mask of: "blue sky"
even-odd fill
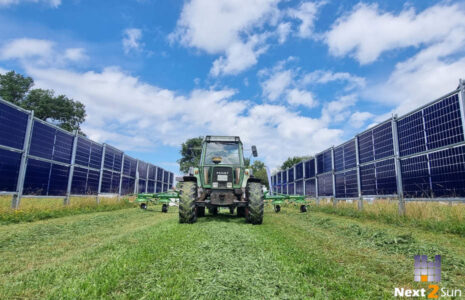
[[[402,114],[456,88],[459,78],[465,78],[465,6],[463,2],[413,1],[363,1],[196,0],[182,1],[139,0],[115,1],[52,0],[0,0],[0,72],[13,70],[35,78],[36,87],[54,89],[86,104],[88,117],[82,128],[92,139],[119,147],[131,155],[178,172],[179,145],[188,138],[210,134],[240,135],[247,147],[257,144],[261,158],[273,169],[289,156],[310,155],[342,142],[370,126],[388,118],[394,113]]]

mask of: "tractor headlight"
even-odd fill
[[[232,188],[232,182],[228,182],[227,184],[227,188]]]
[[[212,185],[213,188],[218,188],[218,182],[213,182]]]

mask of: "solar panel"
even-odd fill
[[[344,198],[346,197],[345,186],[345,178],[344,173],[338,173],[340,174],[335,174],[335,179],[336,189],[335,187],[336,193],[336,198]]]
[[[135,180],[134,178],[127,177],[123,177],[122,181],[122,185],[121,194],[124,195],[131,194],[134,192]]]
[[[168,183],[169,181],[169,173],[168,171],[164,171],[164,175],[163,180],[164,183]]]
[[[141,193],[145,193],[146,191],[146,181],[142,179],[139,179],[139,183],[138,192]]]
[[[87,184],[87,177],[88,169],[77,167],[74,168],[72,183],[71,192],[73,194],[79,195],[83,195],[87,194],[86,186]]]
[[[435,197],[465,197],[465,146],[454,148],[432,153],[429,155],[431,170],[431,177],[433,192]]]
[[[294,191],[294,184],[288,184],[288,194],[291,195],[295,194]]]
[[[277,184],[281,184],[282,183],[282,179],[281,172],[278,172],[277,175]]]
[[[344,145],[344,169],[348,169],[356,167],[356,155],[355,140],[352,140]]]
[[[315,179],[309,179],[305,181],[305,195],[312,197],[315,197],[316,195],[316,190]]]
[[[358,197],[358,188],[357,171],[355,170],[350,170],[352,171],[348,171],[344,174],[345,180],[345,194],[347,198],[354,197]]]
[[[288,168],[288,182],[294,182],[294,168],[290,168],[289,170]]]
[[[414,157],[402,160],[401,161],[402,176],[403,190],[406,197],[431,197],[431,192],[427,155],[422,155],[420,156]]]
[[[304,195],[304,184],[303,180],[298,180],[300,181],[296,181],[295,186],[295,194],[300,195]]]
[[[332,170],[332,157],[331,150],[328,150],[318,155],[317,156],[318,174],[329,172]]]
[[[103,193],[118,193],[119,191],[120,172],[112,172],[104,169],[103,173],[101,189],[102,194]]]
[[[123,169],[123,174],[127,176],[134,177],[135,177],[136,173],[137,160],[134,159],[128,156],[125,156],[124,164]]]
[[[163,190],[162,182],[157,182],[156,189],[156,193],[162,192]]]
[[[344,146],[342,145],[337,147],[334,150],[334,163],[335,171],[340,171],[344,170]]]
[[[89,167],[97,169],[99,169],[101,168],[101,164],[103,152],[103,146],[93,142],[91,145],[90,150],[90,156],[89,163]]]
[[[120,172],[121,168],[122,160],[123,153],[120,151],[111,147],[107,146],[105,150],[104,164],[104,168],[110,170],[117,171],[115,172]]]
[[[392,130],[392,123],[393,122],[389,121],[373,129],[374,153],[374,157],[376,160],[394,155],[393,139]]]
[[[277,193],[282,193],[282,190],[281,185],[278,185],[277,188]]]
[[[149,172],[148,176],[149,174],[148,178],[151,180],[155,180],[156,178],[156,167],[152,165],[149,165]]]
[[[361,189],[362,195],[376,195],[376,185],[375,168],[375,164],[370,164],[368,165],[360,166],[360,171]]]
[[[404,156],[421,152],[426,150],[425,137],[423,123],[423,118],[422,111],[419,111],[397,121],[397,126],[399,145],[400,156]]]
[[[41,158],[52,159],[54,142],[55,138],[56,129],[50,126],[44,124],[35,120],[34,122],[31,142],[30,149],[30,155],[41,157]]]
[[[427,143],[428,149],[433,149],[453,144],[464,141],[463,127],[461,117],[459,99],[458,94],[455,94],[436,103],[424,109],[424,115]]]
[[[312,159],[310,160],[305,162],[305,178],[310,178],[315,177],[315,164],[314,159]]]
[[[157,181],[160,181],[160,183],[163,179],[163,172],[164,170],[159,167],[157,170]]]
[[[288,181],[287,172],[285,171],[280,172],[282,173],[282,183],[287,183]]]
[[[29,158],[26,173],[24,187],[24,195],[64,195],[66,194],[69,172],[69,167],[49,163]]]
[[[372,131],[369,131],[359,135],[358,139],[359,147],[359,157],[360,163],[364,163],[369,162],[374,160],[373,143],[373,138]]]
[[[149,180],[147,186],[147,193],[154,193],[155,191],[155,181]]]
[[[164,184],[163,187],[163,191],[166,192],[167,192],[169,188],[168,185],[169,184]]]
[[[139,174],[139,178],[146,179],[147,177],[147,170],[148,166],[145,162],[139,161],[138,170]]]
[[[395,164],[394,159],[387,159],[389,160],[384,160],[376,163],[376,175],[377,191],[377,195],[390,195],[397,194],[397,184],[396,179]]]
[[[295,179],[298,180],[303,178],[303,162],[296,164],[295,169],[296,174],[295,175]]]
[[[52,164],[48,190],[47,195],[52,195],[59,196],[66,195],[67,191],[69,172],[70,167],[54,164]]]
[[[4,103],[0,102],[0,144],[2,145],[11,147],[17,149],[23,149],[25,135],[27,127],[28,118],[28,114],[22,111],[16,109]]]
[[[331,196],[333,195],[332,184],[332,175],[330,174],[326,174],[328,175],[324,175],[318,176],[318,195],[321,196]]]
[[[1,149],[0,150],[0,191],[16,191],[16,188],[18,177],[21,160],[21,153],[13,152]]]

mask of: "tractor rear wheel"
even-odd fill
[[[196,216],[195,203],[197,195],[197,186],[196,182],[192,181],[185,181],[180,184],[179,201],[179,223],[196,223]]]
[[[264,197],[261,182],[252,182],[248,181],[246,189],[246,194],[249,204],[248,209],[249,207],[249,212],[247,215],[247,219],[250,223],[255,224],[262,224],[264,211]]]

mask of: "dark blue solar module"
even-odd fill
[[[397,186],[396,179],[395,164],[394,159],[387,159],[389,160],[384,160],[376,163],[376,173],[377,191],[377,195],[390,195],[397,194]]]
[[[281,185],[278,185],[277,188],[277,193],[282,193],[282,190]]]
[[[175,174],[171,173],[170,174],[169,184],[172,186],[174,183],[174,175]]]
[[[318,155],[317,156],[318,174],[329,172],[332,170],[332,157],[331,150],[328,150]]]
[[[462,124],[458,94],[455,94],[436,103],[424,109],[424,116],[426,132],[427,144],[429,150],[453,144],[464,141],[463,125]]]
[[[127,177],[123,177],[122,182],[122,187],[121,194],[124,195],[130,194],[134,193],[135,181],[135,179],[133,178]]]
[[[147,186],[147,193],[154,193],[155,191],[155,181],[149,180]]]
[[[334,163],[335,171],[340,171],[344,170],[344,146],[342,145],[337,147],[334,150]]]
[[[59,130],[56,130],[55,144],[54,147],[53,155],[52,159],[55,161],[66,163],[70,163],[71,161],[74,136],[71,135],[63,132]]]
[[[163,187],[163,192],[167,192],[169,188],[168,184],[164,184]]]
[[[87,194],[86,191],[87,177],[88,169],[77,167],[74,168],[72,183],[71,192],[73,194],[79,195],[83,195]]]
[[[298,180],[303,178],[303,162],[296,164],[295,169],[296,174],[295,175],[295,179]]]
[[[362,195],[376,195],[376,185],[375,168],[375,164],[368,164],[370,165],[360,166],[360,171],[361,189]]]
[[[340,174],[335,174],[335,180],[336,188],[335,186],[336,194],[336,198],[344,198],[346,197],[345,186],[345,178],[344,173],[338,173]]]
[[[121,172],[121,168],[123,153],[120,151],[111,147],[107,146],[105,150],[104,167],[105,169],[112,170],[117,172]]]
[[[310,160],[305,162],[305,178],[310,178],[315,177],[315,160],[313,159]]]
[[[138,170],[139,174],[139,178],[146,179],[147,177],[147,170],[148,166],[147,163],[140,161],[139,160]]]
[[[141,193],[145,193],[146,191],[146,181],[142,179],[139,179],[139,183],[138,192]]]
[[[41,161],[32,159],[28,159],[28,161],[23,191],[25,195],[47,195],[49,179],[50,178],[51,164],[46,162]]]
[[[393,122],[389,121],[377,127],[373,130],[374,150],[375,154],[374,156],[376,160],[394,155],[393,139],[392,132],[392,123]]]
[[[345,172],[344,177],[345,175],[345,193],[346,197],[350,198],[351,197],[358,197],[358,189],[357,176],[357,172],[356,170],[353,170]]]
[[[431,197],[431,190],[429,174],[428,167],[428,161],[426,155],[422,155],[415,157],[409,158],[401,161],[402,177],[403,189],[405,197]]]
[[[123,171],[123,174],[127,176],[134,177],[135,177],[136,173],[137,160],[134,159],[128,156],[125,156]]]
[[[99,183],[100,173],[99,171],[91,170],[89,170],[88,173],[86,189],[86,194],[97,194],[98,192],[98,187]]]
[[[24,142],[28,119],[28,115],[24,112],[18,110],[10,106],[0,102],[0,144],[6,146],[18,149],[23,149]]]
[[[162,184],[163,186],[162,182],[157,182],[156,187],[156,193],[162,192]]]
[[[358,136],[359,150],[359,159],[360,163],[364,163],[369,162],[374,160],[373,145],[373,138],[372,131],[368,131]]]
[[[294,193],[294,184],[290,183],[289,185],[288,183],[288,193],[289,195],[293,195]]]
[[[295,194],[300,195],[304,195],[304,184],[303,180],[298,180],[300,181],[296,181],[295,186]]]
[[[160,181],[160,183],[163,179],[163,172],[164,170],[159,167],[157,170],[157,181]]]
[[[344,145],[344,169],[348,169],[356,167],[356,157],[355,140],[352,140]]]
[[[34,121],[32,136],[30,148],[30,155],[41,157],[41,158],[52,159],[53,151],[54,144],[55,140],[56,129],[50,126],[48,126],[38,121]]]
[[[289,170],[288,168],[288,182],[294,182],[294,168],[290,168]]]
[[[21,153],[13,152],[1,149],[0,150],[0,191],[6,191],[10,192],[16,191],[16,188],[18,177],[21,160]]]
[[[105,170],[104,169],[103,173],[101,189],[101,193],[118,193],[119,189],[120,173],[116,172],[113,172]]]
[[[282,174],[282,183],[287,183],[288,181],[287,171],[283,171],[281,172]]]
[[[149,174],[148,179],[151,180],[155,180],[156,178],[156,166],[150,165],[149,166]]]
[[[50,180],[48,190],[48,195],[59,196],[66,195],[69,175],[69,167],[64,166],[55,164],[52,164]]]
[[[327,174],[327,175],[318,176],[318,195],[321,196],[331,196],[333,195],[332,184],[332,176],[331,174]]]
[[[316,190],[315,179],[309,179],[305,181],[305,195],[312,197],[315,197],[316,195]]]
[[[100,169],[102,156],[103,146],[100,145],[85,138],[80,136],[78,140],[76,151],[75,164],[92,168],[96,169]]]
[[[164,183],[168,183],[169,181],[169,173],[168,171],[164,171],[164,175],[163,180]]]
[[[424,129],[423,124],[423,119],[422,110],[417,112],[399,120],[397,123],[397,127],[398,135],[400,156],[404,156],[424,151],[426,150],[425,137]]]
[[[429,154],[431,170],[431,178],[434,196],[437,197],[465,197],[465,146],[449,149]]]
[[[281,184],[282,182],[282,177],[281,172],[278,172],[277,175],[277,184]]]

